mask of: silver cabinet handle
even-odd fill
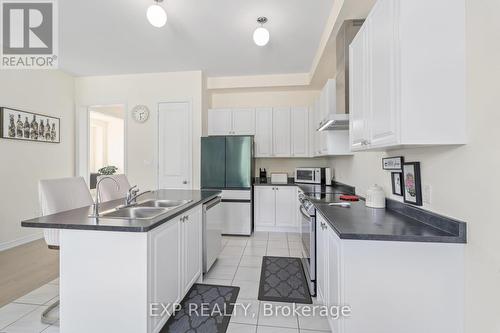
[[[185,219],[189,221],[189,216],[184,217],[187,218]]]

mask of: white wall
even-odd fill
[[[190,102],[193,114],[193,187],[199,187],[200,181],[200,140],[202,129],[202,73],[199,71],[185,72],[140,74],[109,76],[81,77],[76,79],[76,99],[77,111],[89,106],[94,105],[125,104],[126,108],[127,125],[126,162],[127,173],[131,183],[136,184],[143,190],[157,188],[157,147],[156,136],[158,128],[158,103],[165,102],[175,102],[186,101]],[[134,121],[131,117],[131,109],[138,104],[145,104],[151,111],[149,121],[141,124]]]
[[[59,71],[49,70],[36,70],[32,71],[18,70],[2,70],[0,74],[0,100],[1,106],[7,106],[23,110],[60,117],[61,121],[61,143],[57,144],[8,140],[0,139],[0,183],[2,187],[0,198],[0,250],[37,237],[42,234],[40,229],[22,228],[20,224],[21,220],[34,217],[39,215],[38,192],[38,181],[42,179],[74,176],[74,86],[72,77]]]
[[[466,247],[466,311],[465,315],[466,333],[500,333],[500,222],[497,214],[498,208],[500,181],[500,140],[498,136],[500,128],[500,94],[498,81],[500,77],[500,44],[498,40],[500,28],[498,17],[500,10],[500,0],[466,0],[467,84],[467,117],[469,144],[464,146],[409,149],[388,152],[389,156],[404,155],[407,161],[421,161],[423,184],[430,184],[432,188],[431,204],[426,205],[427,209],[466,221],[468,229],[468,243]],[[381,158],[385,153],[359,153],[352,157],[332,158],[332,165],[335,169],[337,180],[356,186],[362,195],[370,184],[376,183],[383,185],[386,193],[390,193],[390,174],[381,170]]]

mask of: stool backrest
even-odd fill
[[[39,180],[39,199],[42,215],[47,215],[91,205],[94,203],[92,197],[85,181],[82,177],[71,177],[67,178]],[[45,229],[43,234],[48,245],[55,246],[59,246],[59,231],[56,229]]]
[[[110,177],[116,180],[119,184],[119,188],[117,188],[116,183],[110,180],[105,180],[101,182],[100,187],[100,196],[101,202],[116,200],[121,198],[125,198],[130,187],[131,187],[129,182],[127,176],[123,174],[116,175],[112,175],[108,176],[102,175],[103,176],[98,176],[97,181],[104,177]]]

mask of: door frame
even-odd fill
[[[188,129],[189,141],[189,145],[191,150],[190,159],[190,188],[193,189],[193,181],[194,177],[193,172],[193,109],[193,99],[185,99],[183,100],[175,100],[163,101],[157,102],[156,107],[157,114],[156,119],[157,124],[155,127],[155,151],[154,162],[156,165],[156,185],[159,190],[160,188],[160,146],[159,142],[160,126],[160,104],[187,104],[188,108],[188,121],[189,125]]]
[[[115,102],[111,102],[109,103],[98,103],[83,105],[79,105],[76,107],[75,128],[76,132],[75,143],[75,175],[83,177],[87,184],[90,185],[89,161],[90,161],[89,151],[90,139],[90,108],[95,107],[119,106],[123,107],[124,113],[124,159],[123,170],[124,174],[127,174],[128,168],[128,108],[127,103]]]

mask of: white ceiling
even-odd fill
[[[156,28],[150,25],[144,13],[153,0],[63,0],[58,2],[60,14],[59,25],[60,38],[59,51],[59,64],[62,69],[79,76],[151,72],[202,70],[209,76],[224,76],[299,73],[309,72],[324,27],[334,0],[164,0],[163,5],[168,15],[168,23],[162,28]],[[267,47],[258,47],[253,43],[252,34],[257,25],[256,20],[257,16],[267,16],[269,21],[266,25],[272,37]]]

